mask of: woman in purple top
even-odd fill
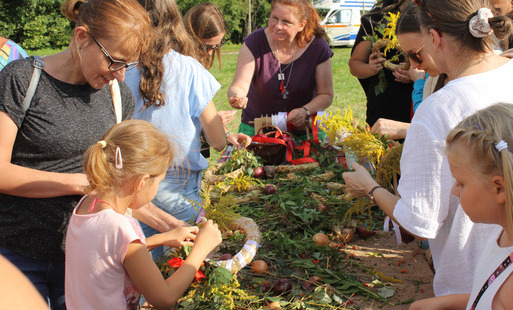
[[[242,123],[238,130],[249,135],[255,134],[251,122],[255,118],[280,112],[289,112],[287,122],[298,128],[304,128],[309,115],[325,109],[331,105],[333,97],[333,84],[331,64],[333,53],[328,46],[326,34],[319,22],[319,16],[308,0],[272,0],[271,11],[268,27],[256,30],[246,38],[239,53],[235,75],[232,83],[228,91],[229,102],[232,107],[242,109]]]

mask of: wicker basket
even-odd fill
[[[265,164],[272,165],[279,165],[285,163],[287,160],[287,146],[279,143],[253,142],[246,148],[251,151],[256,155],[262,158]],[[259,135],[263,130],[265,128],[271,128],[275,129],[264,134],[266,137],[271,138],[282,139],[282,141],[284,137],[290,137],[290,133],[281,131],[278,127],[271,125],[265,125],[259,129],[255,136]]]

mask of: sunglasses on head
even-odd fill
[[[422,7],[424,10],[430,17],[433,20],[435,29],[441,37],[442,33],[441,28],[440,28],[438,23],[432,14],[426,6],[424,0],[414,0],[415,4],[418,6]]]
[[[422,46],[414,52],[406,53],[406,54],[411,60],[420,65],[422,62],[422,58],[419,53],[424,47],[424,45]]]
[[[224,45],[225,45],[226,41],[224,38],[223,38],[219,44],[214,45],[206,44],[204,45],[207,51],[214,50],[216,50],[220,48]]]

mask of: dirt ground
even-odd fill
[[[374,301],[365,300],[356,296],[353,298],[354,304],[350,305],[366,310],[373,309],[392,309],[397,310],[408,309],[412,301],[426,298],[434,296],[432,285],[433,272],[426,258],[426,250],[420,249],[418,241],[411,242],[408,244],[397,244],[394,232],[377,231],[377,234],[366,239],[354,239],[347,245],[345,250],[350,253],[353,258],[358,260],[358,264],[368,267],[354,270],[354,273],[362,280],[368,279],[370,287],[377,292],[380,288],[372,286],[372,280],[378,278],[384,282],[392,283],[394,289],[395,289],[393,301],[389,303],[385,304]]]

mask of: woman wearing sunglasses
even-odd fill
[[[106,131],[117,122],[109,83],[115,79],[122,82],[127,69],[136,66],[140,53],[147,48],[151,34],[151,26],[147,14],[135,0],[70,0],[63,3],[62,11],[75,25],[69,46],[61,52],[42,58],[44,65],[33,96],[28,111],[24,111],[23,104],[34,69],[34,57],[10,62],[0,73],[0,170],[2,174],[0,181],[0,253],[20,269],[30,280],[53,309],[65,309],[64,298],[64,238],[68,221],[74,207],[84,193],[83,187],[89,184],[82,170],[82,154],[91,145],[101,138]],[[119,83],[122,105],[122,119],[132,118],[134,103],[130,90],[124,83]]]
[[[208,70],[212,68],[215,58],[219,63],[219,67],[221,70],[221,48],[226,42],[225,36],[227,31],[225,20],[219,8],[214,4],[207,2],[195,6],[189,9],[184,16],[184,24],[187,31],[197,44],[199,52],[198,59],[203,66]],[[236,111],[233,110],[229,111],[217,111],[224,127],[234,118]],[[202,141],[201,152],[206,159],[210,156],[210,149],[203,132],[201,136]]]
[[[271,11],[268,27],[259,29],[246,37],[239,53],[236,70],[232,83],[228,91],[229,104],[233,107],[242,110],[242,122],[238,130],[251,136],[255,134],[252,122],[256,118],[288,111],[287,122],[299,129],[305,128],[310,116],[319,111],[325,110],[331,105],[333,97],[333,85],[331,61],[333,54],[328,45],[325,30],[319,25],[319,17],[309,0],[274,0],[271,4]]]
[[[401,177],[398,188],[399,198],[380,187],[362,166],[354,165],[355,172],[345,173],[344,177],[351,192],[358,196],[370,195],[385,212],[390,217],[413,235],[429,240],[435,270],[434,285],[435,296],[454,294],[469,294],[472,288],[474,269],[487,237],[493,233],[498,226],[472,223],[459,206],[457,197],[450,194],[454,180],[451,175],[445,150],[445,139],[449,131],[464,118],[477,111],[498,102],[513,103],[513,89],[510,82],[513,77],[513,61],[495,54],[492,49],[493,40],[492,33],[499,39],[505,38],[512,30],[511,20],[504,16],[494,16],[488,0],[416,0],[422,32],[422,49],[419,56],[430,54],[439,70],[447,74],[450,82],[425,100],[417,110],[407,134],[401,159]]]
[[[402,51],[406,54],[410,61],[411,66],[409,73],[411,80],[414,81],[412,95],[413,111],[414,113],[422,101],[435,91],[439,89],[448,82],[445,74],[441,74],[431,56],[425,51],[423,43],[422,34],[418,17],[417,7],[412,1],[406,8],[402,10],[396,26],[396,34]],[[390,119],[383,118],[379,118],[371,128],[371,132],[381,135],[386,135],[388,139],[399,140],[405,138],[410,122],[402,122]]]

